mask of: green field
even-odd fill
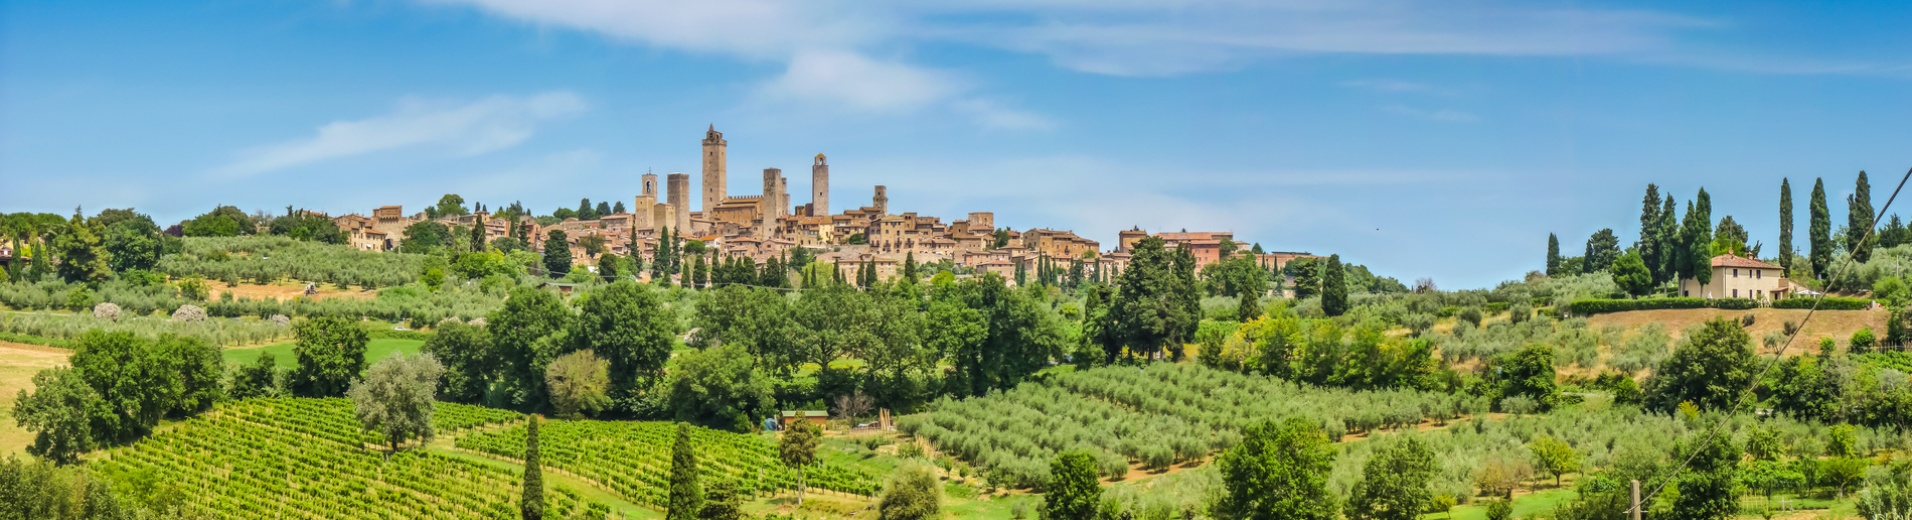
[[[293,350],[294,342],[286,342],[258,348],[230,349],[223,350],[223,356],[226,363],[244,365],[254,363],[262,353],[269,352],[275,356],[276,365],[283,369],[291,369],[297,366]],[[425,342],[416,340],[390,339],[372,339],[367,347],[366,360],[368,365],[384,359],[396,353],[416,354]]]

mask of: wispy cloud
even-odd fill
[[[240,152],[232,162],[213,170],[214,175],[227,178],[247,177],[330,160],[407,148],[432,147],[453,155],[467,156],[481,154],[514,146],[529,138],[541,122],[582,112],[587,107],[580,97],[570,92],[558,91],[527,97],[495,96],[461,105],[452,105],[421,99],[405,99],[391,114],[365,119],[333,122],[320,126],[313,136],[258,147]]]
[[[1383,112],[1432,121],[1450,123],[1471,123],[1481,120],[1478,115],[1451,109],[1441,109],[1427,110],[1398,105],[1388,105],[1380,107]]]
[[[1453,90],[1436,87],[1430,84],[1389,79],[1366,79],[1362,80],[1352,80],[1339,83],[1340,86],[1354,89],[1386,93],[1416,93],[1451,94]]]

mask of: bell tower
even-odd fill
[[[815,158],[812,169],[812,194],[811,216],[830,216],[829,201],[829,168],[824,154],[819,153]]]

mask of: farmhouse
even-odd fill
[[[1681,297],[1696,297],[1708,299],[1731,298],[1748,298],[1761,300],[1780,299],[1800,288],[1785,277],[1783,268],[1754,259],[1739,257],[1728,253],[1711,259],[1711,283],[1701,284],[1694,278],[1682,278],[1679,283]]]

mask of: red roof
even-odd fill
[[[1761,269],[1769,269],[1778,270],[1783,268],[1753,259],[1744,258],[1729,254],[1717,256],[1711,259],[1711,266],[1716,267],[1750,268]]]

